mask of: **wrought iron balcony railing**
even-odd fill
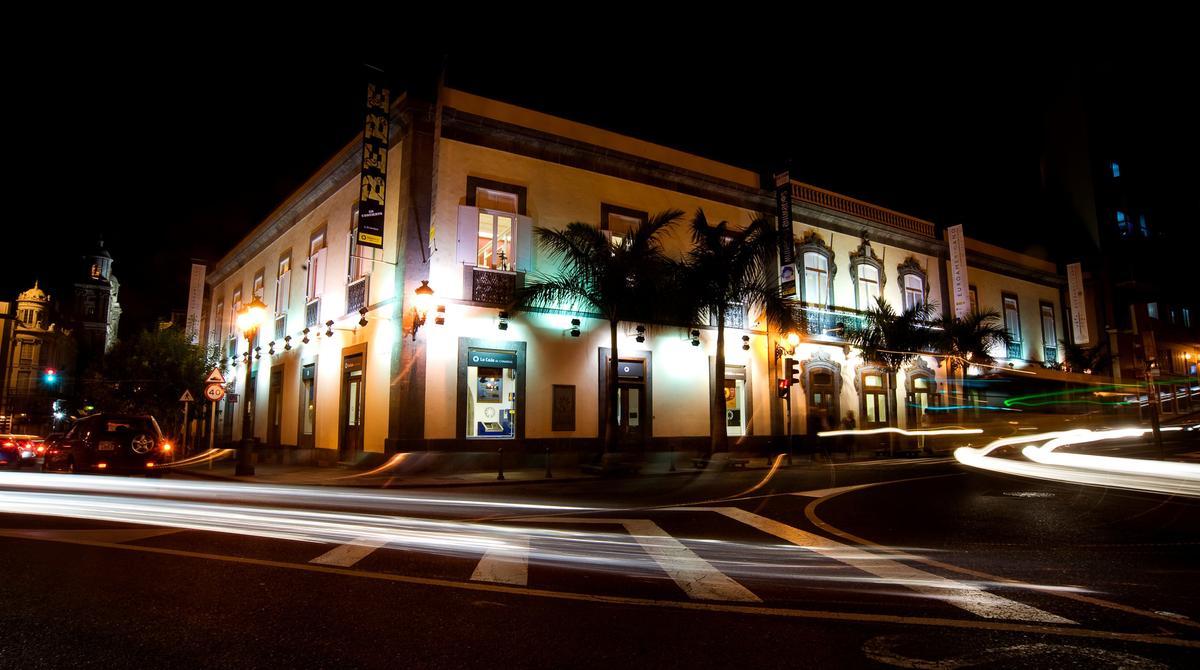
[[[473,302],[502,306],[510,305],[515,299],[520,277],[516,272],[477,267],[468,267],[470,285],[471,289],[470,295]]]
[[[803,331],[810,336],[844,340],[848,329],[861,328],[865,323],[865,317],[857,311],[813,305],[803,305]]]
[[[320,297],[313,299],[306,303],[305,310],[305,328],[311,328],[317,327],[320,322]]]
[[[368,304],[368,292],[369,276],[365,276],[347,285],[346,313],[348,314],[357,312]]]

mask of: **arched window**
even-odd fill
[[[876,306],[878,298],[882,295],[886,280],[881,259],[876,255],[870,243],[867,235],[864,230],[861,244],[850,256],[851,277],[855,287],[855,300],[857,309],[866,310]]]
[[[925,270],[920,266],[914,258],[910,257],[897,267],[897,271],[903,293],[903,305],[906,310],[918,305],[927,302],[929,288]]]
[[[806,232],[796,248],[796,255],[802,262],[803,281],[801,283],[801,300],[810,305],[818,307],[830,307],[833,302],[833,279],[837,270],[832,249],[822,240],[816,232],[811,230]]]
[[[933,371],[923,358],[918,358],[911,367],[906,370],[906,414],[909,427],[927,425],[930,418],[928,408],[937,406],[938,402],[936,378]]]
[[[855,380],[860,399],[861,424],[862,428],[873,428],[890,425],[891,421],[887,390],[888,382],[887,371],[881,367],[869,365],[859,368],[858,376]]]
[[[841,422],[839,397],[841,390],[841,367],[839,363],[830,359],[829,355],[821,351],[816,351],[809,360],[802,362],[801,383],[805,391],[805,402],[807,433],[811,435],[820,431],[838,427]]]

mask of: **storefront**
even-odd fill
[[[511,440],[524,438],[525,385],[525,365],[526,343],[503,341],[496,342],[471,338],[459,338],[457,429],[459,439],[474,440]]]

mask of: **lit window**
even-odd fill
[[[1123,236],[1128,236],[1131,232],[1130,225],[1125,213],[1120,210],[1116,210],[1116,221],[1119,232]]]
[[[259,270],[255,275],[253,281],[253,285],[252,296],[262,301],[264,294],[264,287],[265,283],[264,278],[264,270]]]
[[[973,286],[969,286],[969,299],[970,309],[973,313],[978,311],[978,298],[977,291],[976,287],[972,285]]]
[[[314,232],[310,238],[309,254],[307,264],[307,270],[306,297],[310,302],[322,294],[324,286],[325,257],[327,252],[325,244],[325,230],[323,227]]]
[[[859,309],[867,309],[876,305],[880,292],[879,272],[877,268],[871,265],[863,264],[858,266],[858,287],[857,296]]]
[[[465,433],[468,438],[490,438],[511,439],[515,437],[517,381],[517,352],[489,350],[470,348],[467,356],[474,364],[467,366],[466,409],[466,420]]]
[[[277,271],[276,302],[276,313],[281,314],[286,313],[290,305],[291,282],[290,271],[290,267],[291,255],[288,253],[279,259]]]
[[[915,307],[924,302],[924,281],[920,276],[912,274],[907,274],[904,278],[904,306],[906,310]]]
[[[1147,309],[1149,317],[1155,319],[1159,319],[1159,314],[1157,302],[1147,303]]]
[[[477,240],[477,249],[476,266],[499,269],[509,269],[514,261],[512,256],[513,242],[514,216],[480,210]]]
[[[606,229],[610,231],[611,239],[613,246],[621,246],[628,235],[642,223],[641,219],[610,211],[607,215]]]
[[[1042,334],[1045,362],[1052,362],[1057,360],[1057,337],[1053,305],[1041,302],[1040,308],[1042,327]]]
[[[1148,225],[1147,220],[1145,214],[1139,214],[1138,221],[1140,234],[1144,237],[1149,237],[1148,229]]]
[[[518,199],[517,194],[488,188],[478,187],[476,191],[476,207],[482,210],[489,210],[514,214],[518,214]]]
[[[1005,327],[1010,339],[1010,343],[1007,353],[1007,357],[1012,358],[1021,358],[1021,335],[1019,309],[1017,298],[1012,295],[1005,295],[1003,298]]]
[[[1181,309],[1183,325],[1186,327],[1190,328],[1190,309],[1185,307]]]
[[[1110,161],[1110,166],[1113,179],[1114,178],[1120,178],[1120,167],[1118,161]]]
[[[828,260],[824,255],[814,252],[805,252],[804,257],[804,293],[802,297],[805,302],[818,305],[825,305],[829,304],[828,285]]]

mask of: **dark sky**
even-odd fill
[[[1115,54],[1106,48],[1047,49],[1035,42],[1002,53],[993,48],[886,43],[846,50],[838,41],[772,53],[758,49],[564,49],[518,53],[452,52],[446,58],[451,85],[766,172],[790,158],[793,177],[945,224],[965,223],[971,235],[1030,249],[1048,244],[1029,212],[1038,206],[1044,111],[1075,85],[1092,104],[1110,96],[1123,141],[1146,155],[1165,191],[1178,193],[1174,216],[1196,222],[1194,103],[1189,101],[1196,79],[1191,62],[1165,51]],[[17,175],[10,183],[9,253],[0,268],[0,295],[7,299],[39,278],[63,298],[80,252],[103,234],[122,284],[123,334],[185,305],[188,258],[216,260],[357,132],[361,125],[362,64],[365,59],[385,67],[399,90],[443,60],[437,49],[388,50],[386,57],[303,46],[239,49],[234,41],[218,49],[194,50],[167,40],[147,49],[103,50],[76,55],[66,67],[32,65],[13,71],[10,86],[24,102],[11,112],[9,154]]]

